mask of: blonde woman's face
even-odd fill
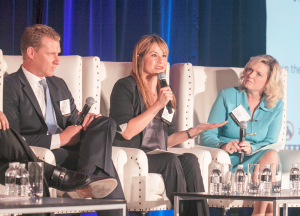
[[[160,73],[165,71],[167,66],[167,57],[166,55],[161,49],[156,42],[150,48],[148,52],[144,57],[144,70],[143,68],[144,73],[148,74],[149,75],[157,75]]]
[[[257,62],[250,68],[246,71],[244,82],[244,85],[247,90],[254,91],[262,92],[264,89],[267,83],[269,70],[269,66],[263,63],[259,62]]]

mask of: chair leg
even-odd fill
[[[146,211],[134,211],[133,213],[137,216],[146,216],[144,215],[148,212]]]
[[[226,216],[226,212],[231,208],[216,208],[218,209],[220,213],[219,216]]]

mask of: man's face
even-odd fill
[[[60,61],[57,55],[61,52],[60,45],[59,41],[57,41],[49,37],[45,36],[42,41],[41,46],[37,51],[33,50],[32,63],[32,68],[31,72],[37,76],[41,78],[44,77],[50,77],[54,75],[54,71],[59,63],[60,65]]]

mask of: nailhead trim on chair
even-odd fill
[[[186,122],[185,124],[187,129],[188,128],[191,127],[188,122],[189,116],[189,106],[191,101],[191,97],[193,96],[192,94],[194,90],[193,87],[192,76],[193,70],[189,68],[188,70],[188,74],[187,74],[189,78],[188,79],[188,90],[189,88],[187,100],[186,113],[185,111],[186,115],[186,119],[185,117]],[[188,145],[191,145],[191,141],[190,139],[186,141]],[[191,64],[187,63],[186,64],[187,66],[191,66],[192,68]],[[191,148],[192,148],[192,146],[188,146]]]
[[[285,74],[282,80],[283,82],[283,89],[286,89],[287,81],[287,79],[286,74]],[[284,139],[286,136],[286,131],[287,130],[283,130],[283,137],[282,141],[284,141]],[[284,115],[284,124],[286,121],[286,115]],[[284,106],[284,110],[285,112],[286,103]],[[286,94],[286,92],[283,93]],[[284,70],[286,70],[285,68]],[[285,127],[283,128],[285,129]]]
[[[80,65],[79,69],[80,68],[78,72],[79,74],[79,83],[78,83],[80,87],[79,88],[79,95],[78,102],[79,100],[78,105],[80,107],[82,107],[82,101],[81,103],[82,99],[81,98],[82,94],[81,89],[82,91],[82,57],[81,60],[79,64]]]
[[[142,190],[141,185],[141,181],[139,181],[139,195],[138,193],[139,199],[141,199],[141,194]],[[139,176],[141,176],[141,168],[138,162],[136,162],[137,167],[138,165],[139,171]],[[139,159],[137,158],[130,157],[132,158],[129,158],[135,161],[136,161]],[[140,206],[142,204],[140,200],[139,204]],[[136,209],[133,210],[136,211]],[[142,209],[139,210],[142,211]]]
[[[97,71],[97,75],[98,73],[97,77],[98,76],[96,81],[96,85],[99,86],[100,86],[100,80],[99,76],[100,72],[100,65],[98,64],[96,65]],[[95,92],[95,98],[98,98],[98,94],[99,93]],[[97,58],[94,58],[95,62],[97,62]],[[97,108],[95,105],[94,107],[95,111]],[[96,102],[97,104],[97,101]]]
[[[144,208],[146,209],[129,209],[129,211],[148,211],[163,210],[170,210],[173,208],[148,208],[150,209]],[[142,182],[140,180],[139,182],[139,193],[140,191],[139,198],[141,199],[142,186]],[[138,162],[136,162],[136,164],[138,167],[140,171],[139,174],[140,177],[141,175],[141,168]],[[130,157],[131,160],[136,161],[138,160],[138,158]],[[139,201],[139,205],[142,205],[142,203],[143,202]]]

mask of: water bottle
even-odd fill
[[[222,180],[220,166],[219,164],[216,164],[214,168],[211,173],[210,192],[212,194],[220,194],[222,191]]]
[[[29,190],[29,175],[28,171],[27,171],[24,163],[21,163],[19,166],[19,168],[16,177],[16,182],[15,195],[20,196],[28,196]]]
[[[262,169],[261,178],[261,193],[270,193],[272,188],[272,173],[270,169],[270,164],[265,164],[263,171]]]
[[[246,174],[243,168],[243,165],[238,165],[238,167],[236,171],[235,172],[234,190],[234,192],[237,194],[243,194],[245,191],[245,182]]]
[[[5,181],[6,195],[15,195],[15,191],[16,177],[19,165],[19,163],[17,162],[12,162],[14,163],[9,163],[9,167],[6,172],[5,175]]]
[[[299,176],[300,172],[299,171],[298,164],[294,164],[293,163],[292,168],[290,171],[290,185],[289,185],[291,193],[292,192],[297,192],[299,189]]]

